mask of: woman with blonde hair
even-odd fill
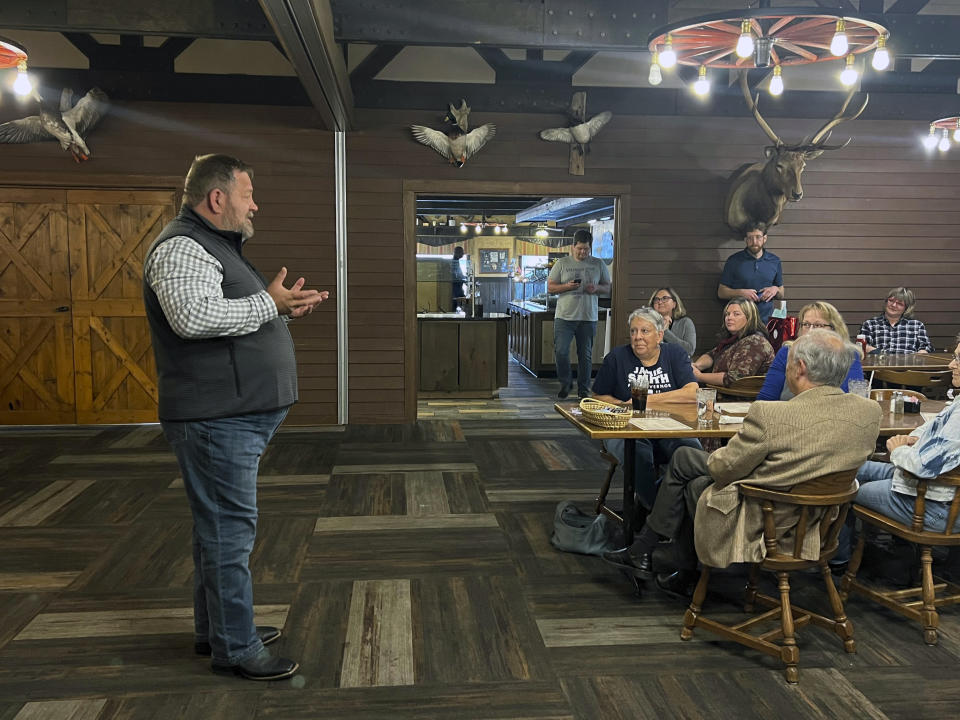
[[[676,291],[671,287],[662,287],[655,290],[651,295],[648,306],[659,312],[664,319],[665,327],[662,341],[680,345],[691,357],[696,347],[696,331],[693,321],[688,317],[683,303]]]
[[[799,315],[801,336],[815,329],[827,329],[839,335],[845,340],[849,342],[849,332],[846,324],[836,307],[824,301],[816,301],[801,308]],[[778,352],[766,375],[766,379],[757,397],[758,400],[787,400],[794,396],[785,382],[785,372],[790,343],[785,343]],[[842,389],[847,393],[849,380],[863,379],[863,371],[859,352],[857,352],[847,376],[842,385]]]
[[[716,346],[692,363],[694,376],[699,383],[728,386],[742,377],[765,374],[774,359],[774,352],[762,323],[755,303],[749,299],[738,297],[730,300],[724,310],[724,336]]]

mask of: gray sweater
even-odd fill
[[[696,347],[696,329],[691,319],[686,316],[672,322],[672,326],[664,331],[664,341],[680,345],[691,357]]]

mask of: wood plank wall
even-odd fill
[[[364,283],[378,283],[376,302],[382,305],[384,344],[391,356],[410,350],[397,335],[403,313],[400,277],[384,268],[400,267],[403,229],[400,190],[402,180],[501,181],[520,183],[599,183],[628,185],[631,199],[629,237],[620,239],[628,288],[619,315],[647,301],[654,288],[668,283],[678,290],[698,328],[699,349],[709,349],[719,333],[722,306],[715,289],[724,260],[744,245],[720,221],[726,176],[742,163],[759,159],[767,139],[751,118],[616,116],[593,143],[582,179],[567,174],[568,152],[564,145],[539,141],[537,131],[563,122],[559,116],[475,113],[474,123],[495,122],[498,136],[461,169],[453,168],[437,154],[411,140],[408,124],[431,122],[430,112],[367,110],[356,113],[360,130],[347,136],[350,216],[351,273],[360,273]],[[918,123],[892,120],[860,120],[836,130],[835,139],[855,135],[852,145],[811,160],[803,177],[804,200],[787,208],[780,225],[771,230],[768,248],[782,258],[789,309],[795,312],[805,303],[819,298],[837,304],[854,335],[863,319],[878,313],[889,288],[903,284],[918,296],[917,316],[926,323],[937,349],[949,347],[960,325],[956,315],[960,293],[956,280],[960,265],[959,156],[927,156],[918,143]],[[396,366],[363,399],[352,394],[351,417],[371,418],[388,410],[379,400],[401,403],[402,391],[394,386],[402,369]],[[784,138],[797,140],[819,128],[820,120],[776,119],[775,130]],[[370,319],[364,310],[352,313],[351,330]],[[618,328],[622,342],[626,340],[626,328]]]
[[[255,199],[260,209],[254,221],[257,233],[245,252],[269,280],[285,264],[293,280],[303,274],[310,286],[334,290],[335,276],[333,166],[333,134],[320,130],[319,120],[312,109],[234,105],[139,103],[117,105],[87,139],[93,159],[78,166],[55,142],[20,145],[0,145],[0,184],[82,187],[165,187],[182,190],[183,177],[194,155],[217,151],[239,157],[252,165],[255,173]],[[291,412],[290,423],[336,423],[336,313],[333,298],[309,317],[291,324],[299,364],[300,401]],[[0,121],[24,115],[23,108],[7,102],[0,110]]]
[[[404,365],[415,348],[404,334],[404,266],[402,186],[408,180],[491,181],[539,184],[594,183],[629,187],[630,234],[620,239],[627,281],[619,315],[646,301],[654,287],[670,283],[679,291],[698,327],[700,349],[710,347],[718,330],[721,306],[714,293],[724,258],[743,246],[719,221],[725,178],[738,164],[759,158],[766,139],[750,118],[616,116],[594,143],[582,179],[567,174],[568,148],[537,139],[537,130],[562,123],[560,116],[476,113],[474,121],[498,124],[497,138],[462,169],[452,168],[437,153],[412,141],[408,124],[432,122],[435,112],[359,110],[358,129],[347,137],[350,403],[350,422],[391,422],[412,418],[415,411],[404,383]],[[854,331],[863,319],[877,312],[888,289],[904,283],[918,294],[918,317],[926,322],[939,350],[949,345],[960,324],[954,317],[960,295],[956,280],[960,266],[959,155],[927,157],[916,141],[924,129],[914,122],[862,119],[836,130],[835,137],[856,136],[851,146],[811,161],[804,176],[805,199],[785,211],[782,224],[770,232],[769,248],[782,257],[790,309],[817,298],[835,302]],[[257,235],[249,247],[250,258],[269,276],[283,263],[312,286],[335,289],[332,141],[310,109],[192,104],[137,103],[118,105],[89,138],[94,159],[78,166],[54,143],[0,146],[0,184],[84,187],[178,187],[194,153],[215,151],[238,155],[256,167]],[[333,301],[293,328],[298,353],[301,400],[289,418],[296,423],[336,422],[336,308]],[[820,125],[816,120],[778,119],[774,128],[786,139],[799,139]],[[24,114],[13,106],[0,109],[0,121]]]

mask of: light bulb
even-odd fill
[[[751,30],[751,25],[749,20],[743,20],[741,24],[741,32],[736,45],[736,54],[742,58],[748,58],[754,53],[754,42]]]
[[[880,35],[878,39],[878,45],[872,59],[872,66],[875,70],[880,71],[886,70],[890,64],[890,55],[885,43],[886,43],[886,39],[884,35]]]
[[[677,61],[676,53],[673,49],[672,35],[668,34],[666,40],[664,49],[660,54],[660,64],[662,68],[667,69],[674,67]]]
[[[480,233],[482,229],[482,225],[481,224],[477,224],[475,225],[474,226],[474,230],[475,234],[479,234]]]
[[[943,129],[943,134],[937,146],[940,152],[944,152],[950,149],[950,141],[948,136],[948,132],[946,128]]]
[[[654,52],[653,57],[648,76],[648,83],[655,86],[661,84],[662,80],[662,74],[659,62],[659,52]]]
[[[706,76],[706,66],[701,65],[698,71],[698,78],[693,87],[694,92],[701,97],[706,96],[710,91],[710,82]]]
[[[953,134],[953,138],[955,142],[960,142],[960,118],[958,118],[957,123],[956,129],[955,129]]]
[[[841,73],[840,80],[843,85],[849,87],[857,83],[860,75],[854,65],[854,57],[852,54],[847,56],[847,57],[844,69]]]
[[[460,227],[460,232],[462,233],[466,233],[467,231],[467,227],[465,224],[461,224]]]
[[[831,53],[837,57],[841,57],[847,54],[849,47],[848,39],[845,33],[845,22],[841,17],[836,24],[836,31],[831,41],[830,48]]]
[[[784,83],[782,77],[782,70],[780,65],[776,65],[774,69],[774,73],[769,85],[769,91],[771,95],[778,96],[782,94],[784,89]]]
[[[15,93],[21,96],[27,96],[32,90],[32,84],[26,72],[26,61],[20,60],[17,66],[17,76],[13,85],[13,89]]]
[[[929,130],[929,134],[923,138],[922,142],[924,146],[927,150],[933,150],[937,145],[937,138],[935,134],[935,126],[931,124]]]

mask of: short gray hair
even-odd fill
[[[234,172],[246,173],[253,179],[253,168],[237,158],[220,154],[209,154],[195,157],[185,179],[182,207],[194,208],[205,200],[212,190],[219,189],[227,193],[235,181]]]
[[[840,387],[846,379],[853,361],[858,354],[855,346],[834,332],[824,329],[817,329],[805,334],[795,341],[791,347],[789,357],[796,361],[802,360],[806,367],[807,377],[813,384]]]
[[[651,307],[646,306],[642,306],[631,313],[628,318],[628,329],[630,328],[634,319],[639,318],[647,321],[654,325],[659,333],[665,331],[665,321],[662,315]]]

